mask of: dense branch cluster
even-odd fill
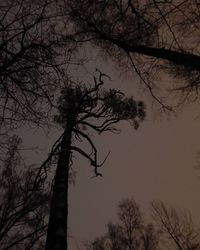
[[[72,15],[75,21],[79,24],[82,29],[81,31],[85,30],[90,36],[90,38],[97,38],[102,39],[102,35],[106,40],[106,37],[111,37],[120,41],[126,40],[127,44],[140,44],[151,45],[155,37],[157,36],[158,22],[156,22],[156,17],[151,6],[144,2],[143,4],[138,1],[120,1],[116,0],[106,1],[90,1],[80,0],[75,2],[71,2],[70,6],[72,10]],[[88,30],[88,24],[91,27]]]
[[[8,141],[9,149],[5,157],[4,161],[1,162],[0,181],[0,244],[2,250],[15,249],[40,249],[44,247],[44,239],[46,232],[47,225],[46,224],[46,217],[48,213],[48,209],[49,194],[45,191],[43,189],[41,185],[37,186],[37,190],[34,186],[35,173],[34,172],[33,166],[29,167],[23,166],[23,162],[19,154],[19,148],[21,141],[18,137],[14,136]],[[23,171],[25,167],[27,171]]]
[[[190,213],[167,205],[160,201],[153,201],[150,206],[152,215],[152,223],[145,223],[144,217],[139,206],[132,197],[131,199],[123,199],[118,206],[118,222],[116,223],[111,222],[107,224],[107,230],[105,235],[96,238],[88,244],[86,244],[86,249],[91,250],[145,250],[168,249],[191,250],[198,250],[200,246],[200,240],[199,227],[196,226],[193,221]]]
[[[173,249],[174,247],[183,250],[198,250],[200,246],[200,232],[198,227],[194,223],[191,214],[187,211],[182,210],[184,209],[178,209],[165,205],[162,201],[155,202],[155,201],[151,203],[152,216],[159,229],[161,231],[166,245]]]
[[[0,104],[0,125],[8,128],[18,126],[25,121],[31,121],[35,123],[40,123],[52,106],[54,98],[53,93],[58,88],[62,73],[62,66],[68,62],[71,55],[69,50],[67,54],[65,51],[71,49],[68,43],[66,37],[64,42],[58,23],[62,20],[59,16],[59,11],[55,12],[55,6],[49,1],[37,1],[31,2],[28,0],[23,1],[13,0],[9,0],[1,4],[0,13],[0,95],[1,99]]]
[[[122,62],[119,67],[128,67],[134,71],[139,77],[141,82],[155,101],[161,106],[163,110],[171,110],[181,104],[187,100],[191,101],[198,96],[199,85],[200,59],[197,39],[191,39],[188,23],[190,23],[194,34],[199,34],[199,10],[198,3],[188,0],[182,1],[178,1],[174,4],[169,1],[139,1],[125,0],[97,1],[80,0],[70,2],[72,21],[76,24],[77,30],[75,38],[77,42],[90,42],[101,48],[103,53],[114,59],[116,63]],[[158,73],[162,75],[168,73],[175,78],[172,85],[161,84],[157,77]],[[173,104],[174,99],[168,96],[173,97],[174,92],[176,96],[176,102]],[[177,93],[180,93],[179,98],[177,102]]]
[[[146,224],[145,222],[139,206],[133,199],[124,199],[119,203],[118,208],[118,222],[116,223],[111,222],[107,224],[107,231],[105,235],[101,237],[97,237],[95,240],[90,243],[87,249],[90,250],[136,250],[134,249],[141,250],[155,250],[159,249],[159,239],[160,235],[158,230],[151,224]]]
[[[114,125],[123,120],[132,122],[135,129],[137,129],[140,122],[144,120],[145,116],[145,108],[143,102],[139,101],[135,101],[132,97],[127,98],[119,91],[112,89],[108,90],[102,89],[105,75],[100,72],[98,77],[94,77],[94,86],[88,88],[82,85],[74,85],[72,84],[63,89],[61,96],[58,102],[58,106],[59,114],[55,116],[55,119],[64,129],[67,123],[71,123],[73,128],[72,131],[75,137],[79,138],[80,140],[84,140],[91,146],[91,153],[87,153],[79,147],[72,145],[71,149],[81,154],[90,161],[90,164],[94,167],[96,175],[100,175],[97,170],[103,163],[99,164],[97,160],[97,150],[90,136],[88,131],[92,130],[100,134],[106,131],[114,132],[118,131]]]

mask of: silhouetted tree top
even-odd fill
[[[141,101],[135,101],[132,97],[127,98],[120,92],[112,89],[108,90],[102,88],[106,75],[97,70],[98,71],[97,76],[94,76],[92,85],[88,86],[81,84],[69,84],[61,90],[61,95],[58,101],[58,114],[54,117],[56,122],[64,129],[63,133],[54,145],[50,154],[46,162],[41,167],[38,177],[42,177],[43,169],[46,169],[46,164],[55,157],[57,161],[57,165],[52,195],[49,220],[46,244],[45,250],[60,250],[67,249],[68,244],[67,235],[68,209],[68,189],[69,173],[73,162],[72,159],[72,152],[74,151],[78,153],[88,160],[94,172],[95,176],[102,176],[98,169],[102,166],[106,159],[100,164],[97,155],[98,157],[98,151],[94,142],[90,135],[91,130],[100,134],[107,131],[114,132],[119,131],[114,127],[117,123],[124,120],[131,121],[136,129],[144,119],[145,115],[145,107]],[[89,149],[86,150],[81,147],[81,145],[77,145],[77,141],[84,141],[89,145]]]
[[[186,211],[182,209],[178,209],[171,206],[167,205],[160,201],[151,202],[151,207],[152,217],[158,228],[162,234],[165,244],[171,248],[169,249],[190,250],[198,250],[200,247],[200,232],[198,227],[194,223],[191,216],[190,212]]]
[[[111,222],[107,224],[107,232],[103,237],[98,237],[89,245],[88,250],[132,250],[154,250],[159,249],[159,237],[160,237],[159,233],[152,224],[146,224],[144,220],[143,215],[139,206],[134,200],[133,198],[129,199],[124,199],[119,203],[118,208],[118,219],[119,219],[117,223],[113,223]]]
[[[88,126],[93,129],[100,133],[112,129],[112,125],[122,120],[131,121],[136,129],[138,127],[140,122],[144,120],[145,116],[145,109],[143,101],[136,101],[131,97],[125,97],[123,93],[114,89],[107,90],[102,88],[103,83],[103,76],[105,79],[106,75],[100,73],[99,78],[94,76],[94,86],[88,87],[81,85],[73,84],[69,85],[64,89],[62,90],[61,95],[58,102],[59,104],[58,108],[59,112],[59,115],[55,116],[55,120],[65,128],[66,123],[72,119],[74,124],[74,129],[80,129],[80,126],[83,125]],[[92,123],[92,119],[96,119],[97,125]],[[113,131],[115,130],[113,126]]]
[[[174,90],[176,92],[185,93],[183,100],[188,100],[187,97],[196,96],[199,85],[200,59],[198,45],[195,36],[198,37],[198,25],[199,19],[198,4],[194,1],[178,1],[174,3],[170,1],[134,1],[130,0],[120,1],[122,0],[100,1],[81,0],[69,2],[72,19],[77,28],[76,41],[82,42],[91,42],[98,46],[110,56],[122,62],[119,66],[131,66],[140,78],[142,84],[146,87],[153,98],[160,104],[163,109],[171,109],[169,105],[165,104],[166,99],[163,98]],[[156,80],[157,73],[161,73],[160,68],[171,74],[175,78],[175,82],[165,88],[166,84],[161,83],[161,78]],[[188,23],[191,23],[194,38],[191,37]],[[196,47],[190,45],[194,39]],[[163,89],[168,92],[163,94]],[[183,29],[185,31],[183,40]]]
[[[74,137],[87,142],[90,146],[92,150],[92,154],[85,153],[83,150],[73,145],[71,149],[81,154],[90,161],[91,165],[95,167],[95,174],[97,174],[97,167],[100,167],[103,163],[98,166],[97,159],[97,150],[94,144],[90,138],[89,131],[92,130],[100,134],[107,131],[114,132],[119,132],[115,125],[119,122],[124,120],[129,121],[136,130],[145,117],[145,107],[142,101],[136,101],[131,97],[125,97],[123,93],[114,89],[107,90],[102,88],[106,75],[100,72],[99,75],[94,77],[94,86],[87,87],[82,84],[77,84],[71,83],[61,91],[61,96],[58,101],[58,108],[59,114],[55,116],[55,121],[65,128],[67,124],[71,124],[72,131]],[[57,144],[59,145],[61,138]]]
[[[90,153],[86,152],[79,147],[72,144],[70,149],[77,152],[89,160],[95,171],[95,175],[99,175],[97,168],[101,166],[104,162],[104,161],[100,164],[97,159],[97,149],[90,137],[90,132],[94,131],[100,134],[106,132],[111,132],[118,133],[119,131],[116,127],[117,123],[121,121],[128,121],[137,129],[139,125],[144,119],[146,114],[145,110],[145,106],[143,102],[134,100],[132,97],[127,97],[121,92],[114,89],[109,89],[107,90],[102,87],[107,76],[97,70],[98,71],[97,75],[93,79],[95,84],[88,86],[83,84],[71,83],[61,90],[61,95],[58,101],[57,110],[58,108],[58,113],[53,119],[65,130],[66,126],[70,124],[73,141],[83,141],[87,143],[91,149]],[[64,132],[54,144],[50,153],[46,161],[41,165],[41,169],[38,173],[38,182],[42,181],[39,176],[43,176],[42,179],[46,177],[46,168],[48,168],[50,163],[58,154],[64,134]]]
[[[45,0],[37,1],[23,0],[25,1],[13,0],[9,0],[1,3],[0,14],[0,95],[1,99],[0,104],[0,129],[17,127],[26,121],[37,124],[41,122],[43,118],[47,117],[48,111],[53,107],[54,93],[59,86],[64,73],[63,66],[70,61],[72,46],[67,38],[63,39],[62,20],[59,9],[52,1]]]
[[[141,211],[139,206],[135,201],[133,198],[131,199],[123,199],[118,205],[118,217],[121,222],[123,224],[127,231],[131,230],[131,231],[141,228],[142,224],[143,224]]]
[[[154,201],[150,203],[150,207],[153,223],[145,223],[144,215],[141,212],[139,205],[132,199],[123,199],[118,206],[118,223],[113,223],[111,222],[107,224],[107,232],[102,236],[97,238],[88,244],[86,249],[91,250],[132,250],[130,249],[139,250],[171,249],[186,250],[198,250],[200,245],[200,237],[199,224],[193,222],[190,212],[167,205],[161,201]]]

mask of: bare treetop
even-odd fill
[[[25,121],[31,121],[37,124],[45,117],[53,105],[54,96],[53,94],[58,87],[63,74],[62,66],[68,62],[71,54],[68,41],[65,36],[65,42],[62,37],[62,33],[61,29],[62,25],[59,11],[55,7],[51,1],[28,1],[9,0],[1,3],[0,14],[0,95],[1,99],[0,106],[0,126],[8,128],[18,126]],[[64,52],[70,50],[66,53]]]
[[[77,31],[75,37],[76,41],[81,43],[88,42],[101,48],[102,52],[114,60],[121,68],[125,67],[133,70],[139,77],[140,81],[152,97],[164,111],[171,111],[187,101],[193,101],[198,95],[200,76],[199,29],[199,6],[197,2],[189,0],[181,1],[145,1],[120,0],[102,1],[78,0],[80,1],[70,1],[68,6],[71,10],[72,22],[76,23]],[[164,85],[162,82],[162,76],[166,74],[172,76],[172,82],[166,84],[166,80],[163,76]]]
[[[114,124],[118,123],[119,121],[124,120],[131,121],[136,129],[139,125],[140,121],[143,121],[145,116],[145,109],[143,101],[136,101],[131,97],[125,97],[123,93],[114,89],[107,90],[102,88],[103,83],[103,79],[107,76],[101,73],[100,73],[99,77],[94,77],[94,86],[88,87],[81,85],[75,85],[71,84],[62,90],[58,105],[59,115],[55,116],[55,120],[63,126],[65,126],[67,121],[73,119],[75,129],[79,129],[82,125],[87,126],[95,130],[100,133],[109,130],[115,131]],[[95,118],[95,122],[93,121]]]

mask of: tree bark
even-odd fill
[[[72,127],[69,123],[65,129],[62,140],[56,172],[52,198],[51,205],[48,228],[46,244],[45,250],[67,250],[67,234],[68,212],[68,183],[69,173],[70,151],[72,131]]]

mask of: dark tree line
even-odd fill
[[[107,231],[105,235],[97,238],[89,244],[87,248],[90,250],[134,250],[153,250],[159,249],[160,233],[155,227],[152,223],[145,223],[144,217],[138,204],[132,199],[123,199],[118,205],[118,223],[109,222],[107,225]]]
[[[162,201],[155,202],[151,202],[150,208],[152,217],[152,223],[146,223],[140,208],[133,198],[131,199],[123,199],[118,205],[118,222],[116,223],[111,222],[107,224],[107,230],[105,235],[101,236],[86,244],[86,249],[91,250],[145,250],[168,249],[191,250],[197,250],[200,246],[200,229],[195,225],[189,212],[166,205]]]

